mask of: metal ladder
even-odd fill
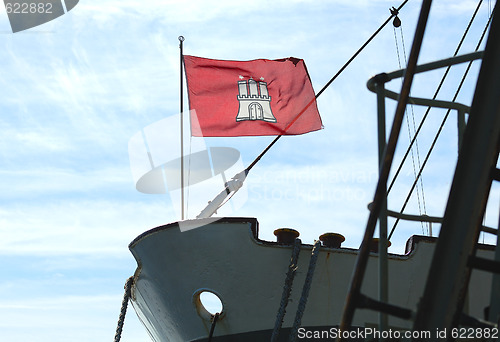
[[[346,301],[340,327],[341,332],[350,329],[356,308],[365,308],[381,312],[380,329],[387,328],[386,314],[409,320],[414,319],[413,331],[433,331],[440,329],[456,327],[459,323],[471,325],[493,326],[479,320],[466,317],[462,314],[463,304],[472,268],[477,268],[498,273],[493,276],[492,297],[489,312],[490,320],[497,322],[500,311],[500,250],[497,246],[495,256],[496,260],[487,260],[474,256],[489,193],[493,180],[500,181],[500,171],[496,167],[500,146],[500,43],[500,18],[494,14],[467,126],[465,130],[452,186],[437,245],[435,250],[424,293],[416,313],[409,309],[387,304],[387,294],[381,289],[380,300],[369,298],[360,292],[369,255],[369,245],[372,240],[377,219],[380,219],[380,270],[384,269],[387,257],[387,231],[383,221],[387,219],[386,194],[387,181],[406,104],[409,97],[409,89],[414,73],[424,71],[425,66],[416,67],[416,60],[431,1],[424,1],[399,100],[393,125],[384,154],[380,153],[380,176],[365,233],[359,252]],[[382,74],[375,78],[374,84],[378,97],[379,113],[385,109],[382,99],[387,92],[382,86],[388,79],[386,74]],[[452,58],[445,62],[456,64],[459,58]],[[439,66],[432,63],[426,66],[428,70]],[[379,141],[385,140],[385,134],[379,134]]]
[[[498,240],[496,250],[496,260],[489,260],[475,256],[479,236],[492,182],[500,180],[500,170],[496,168],[500,147],[500,22],[496,7],[491,27],[471,109],[471,114],[465,132],[438,242],[434,254],[425,289],[417,313],[414,324],[414,330],[449,329],[458,325],[461,321],[463,305],[472,269],[476,268],[495,273],[492,281],[497,284],[500,267]],[[494,303],[490,303],[490,319],[497,323],[498,318],[498,295],[492,290]]]

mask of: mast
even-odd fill
[[[471,109],[470,117],[467,124],[443,221],[426,284],[425,291],[421,300],[414,325],[414,330],[450,329],[458,324],[462,310],[472,268],[488,262],[474,256],[481,225],[493,178],[497,179],[498,172],[495,166],[498,159],[500,138],[500,99],[499,95],[500,83],[500,19],[495,7],[489,35]],[[498,262],[493,264],[498,268]]]

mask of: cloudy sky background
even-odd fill
[[[179,34],[185,37],[184,53],[210,58],[240,60],[292,57],[304,58],[316,92],[320,89],[389,15],[389,8],[401,3],[388,1],[244,1],[89,0],[80,2],[71,12],[53,21],[25,32],[12,34],[5,10],[0,9],[0,129],[0,270],[0,340],[5,341],[112,341],[126,279],[133,274],[136,264],[127,247],[129,242],[145,230],[180,219],[169,195],[147,195],[136,191],[129,163],[128,142],[138,131],[178,112]],[[273,229],[290,226],[300,231],[303,242],[312,243],[322,232],[333,231],[346,235],[346,247],[359,247],[377,178],[376,97],[366,89],[366,81],[375,74],[399,69],[395,38],[404,65],[401,31],[389,25],[317,101],[325,129],[301,136],[282,138],[251,172],[239,196],[243,206],[231,215],[258,217],[262,239],[274,239]],[[419,63],[428,62],[452,55],[478,2],[445,0],[433,5]],[[456,115],[451,114],[424,176],[425,203],[428,216],[442,216],[454,168],[457,148]],[[206,145],[234,147],[241,152],[243,165],[248,165],[273,138],[269,136],[225,139],[206,139]],[[410,1],[400,13],[406,54],[409,53],[421,1]],[[485,0],[461,52],[472,52],[487,21],[493,2]],[[399,211],[406,191],[414,178],[411,162],[405,168],[389,199],[389,208]],[[412,234],[427,233],[427,227],[404,223],[394,233],[392,252],[403,253],[405,240]],[[131,309],[126,321],[122,341],[146,341],[150,340]],[[442,75],[441,71],[416,78],[412,94],[431,97]],[[419,146],[422,161],[445,112],[437,111],[431,114]],[[499,186],[494,187],[484,224],[494,227],[498,224]],[[459,66],[444,87],[439,99],[450,99],[465,67]],[[458,101],[467,104],[471,102],[477,68],[476,64]],[[404,153],[409,134],[404,126],[398,155]],[[217,188],[211,193],[190,196],[208,201],[221,189]],[[405,212],[418,214],[418,204],[414,198]],[[424,111],[416,106],[413,110],[417,125]],[[388,100],[388,123],[394,114],[394,104]],[[401,82],[395,80],[388,87],[398,91]],[[177,151],[178,146],[165,146],[166,150]]]

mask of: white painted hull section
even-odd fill
[[[228,341],[247,341],[249,332],[265,331],[269,336],[274,326],[292,253],[292,246],[284,246],[256,239],[257,223],[255,219],[235,219],[207,220],[205,225],[199,228],[181,232],[177,223],[156,228],[141,235],[130,244],[130,249],[138,263],[132,294],[132,304],[154,341],[201,341],[208,337],[211,325],[210,319],[195,303],[195,294],[202,289],[207,289],[217,294],[223,302],[224,311],[215,328],[214,341],[223,341],[222,336],[234,335]],[[321,247],[302,323],[302,327],[332,327],[339,325],[346,295],[357,255],[357,250],[344,248],[336,249]],[[412,251],[405,255],[389,255],[389,296],[391,304],[415,310],[423,291],[436,239],[415,237]],[[491,273],[475,270],[472,275],[468,300],[464,311],[475,317],[484,317],[483,311],[489,304]],[[292,327],[311,255],[312,245],[303,245],[299,257],[298,268],[282,328]],[[378,254],[371,253],[361,293],[378,299]],[[378,327],[378,313],[368,310],[357,310],[352,326],[365,327]],[[390,328],[411,328],[412,323],[395,317],[389,317]],[[492,257],[493,251],[480,250],[479,255]]]

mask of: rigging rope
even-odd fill
[[[419,133],[432,107],[428,107],[424,115],[412,141],[411,141],[408,149],[403,159],[394,176],[388,189],[388,193],[390,192],[395,182],[410,151],[410,149]],[[453,55],[453,56],[457,56],[475,17],[482,2],[481,0],[478,5],[464,33]],[[452,66],[448,66],[446,69],[444,74],[434,94],[432,100],[436,99]],[[487,28],[489,25],[489,21],[486,26]],[[490,22],[491,20],[491,14],[490,16]],[[484,31],[483,34],[484,37]]]
[[[417,177],[420,177],[431,154],[450,113],[452,109],[448,109],[439,128],[433,141],[425,158]],[[464,73],[460,83],[451,102],[453,102],[456,100],[461,89],[469,72],[473,62],[472,60],[468,65]],[[493,14],[491,14],[487,23],[486,24],[478,43],[476,46],[475,51],[478,51],[486,34],[488,28],[492,19]],[[457,54],[474,18],[477,12],[482,1],[481,0],[477,7],[466,31],[463,36],[455,55]],[[403,212],[416,185],[418,178],[413,184],[407,197],[400,212],[401,213]],[[400,220],[401,219],[397,218],[389,235],[388,240],[391,238]],[[430,106],[424,116],[418,130],[419,131],[430,109]],[[436,96],[444,80],[443,78],[436,93]],[[448,67],[445,74],[446,75],[451,67]],[[395,177],[391,184],[391,188],[394,183]],[[398,173],[400,170],[398,168]]]
[[[299,302],[297,311],[293,326],[291,330],[289,341],[293,342],[297,339],[298,330],[301,324],[302,317],[305,309],[314,273],[319,252],[319,248],[321,245],[321,241],[317,240],[313,248],[308,270],[304,284],[301,297]]]
[[[279,332],[281,328],[286,311],[286,307],[288,303],[295,275],[298,265],[298,259],[300,251],[301,243],[300,239],[296,238],[295,240],[291,258],[283,289],[280,307],[278,311],[274,329],[271,338],[271,342],[275,342],[279,336]]]
[[[124,288],[125,290],[121,308],[114,339],[114,342],[118,342],[121,340],[121,336],[128,305],[128,302],[131,296],[131,288],[133,284],[134,278],[133,276],[128,278],[125,284]]]
[[[216,324],[220,315],[220,313],[215,313],[217,314],[213,315],[211,328],[209,334],[208,338],[208,342],[211,342],[214,332]]]
[[[290,127],[307,108],[319,97],[348,66],[362,51],[391,20],[396,17],[398,13],[406,4],[410,0],[406,0],[396,9],[393,8],[389,17],[369,38],[351,57],[339,70],[323,87],[315,96],[309,103],[295,118],[285,129],[286,130]],[[246,175],[269,150],[283,135],[278,135],[245,170]]]

